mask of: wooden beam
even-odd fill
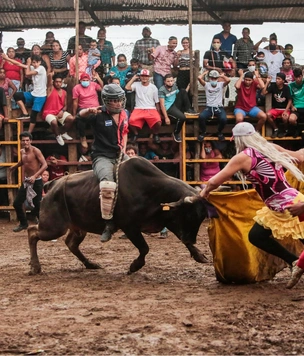
[[[88,4],[87,0],[81,0],[81,2],[84,8],[89,14],[94,21],[97,26],[101,28],[104,27],[104,26],[97,16],[96,15],[94,11],[90,5]],[[120,10],[121,12],[121,7]]]

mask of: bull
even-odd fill
[[[131,264],[128,273],[132,273],[145,266],[145,257],[149,251],[149,247],[142,234],[160,232],[165,226],[176,235],[185,245],[194,259],[200,263],[209,262],[202,252],[195,246],[197,233],[203,220],[207,215],[207,210],[203,200],[197,199],[197,191],[182,181],[168,176],[144,158],[133,158],[119,165],[117,200],[114,211],[114,221],[116,226],[122,230],[139,251],[139,255]],[[30,274],[36,274],[42,272],[37,252],[37,244],[39,240],[46,241],[56,239],[64,235],[69,230],[65,242],[71,252],[89,269],[96,269],[101,267],[97,264],[92,262],[84,256],[79,247],[87,232],[101,234],[105,226],[105,222],[101,217],[99,199],[99,183],[91,170],[63,177],[56,181],[49,182],[49,190],[41,204],[39,224],[28,227],[28,235],[30,251]]]

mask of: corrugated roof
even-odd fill
[[[152,24],[156,23],[169,24],[188,24],[187,12],[188,0],[80,0],[80,19],[90,25],[97,25]],[[232,23],[249,24],[268,22],[303,22],[304,14],[304,0],[294,0],[207,0],[193,0],[192,12],[193,16],[192,20],[194,24],[213,24],[228,21]],[[26,29],[33,28],[50,28],[73,27],[75,23],[74,0],[0,0],[0,30]]]

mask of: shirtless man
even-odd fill
[[[40,202],[42,197],[43,182],[42,181],[41,175],[47,168],[46,160],[39,149],[31,145],[32,139],[32,135],[28,132],[25,131],[19,135],[22,147],[21,152],[21,158],[19,162],[13,166],[9,168],[9,172],[13,172],[18,167],[24,166],[24,175],[25,177],[24,182],[19,189],[13,205],[17,214],[17,217],[20,222],[19,226],[13,229],[14,232],[19,232],[27,228],[28,226],[26,215],[23,209],[23,204],[26,199],[28,201],[30,206],[34,206],[32,211],[35,216],[39,219]]]

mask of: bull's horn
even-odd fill
[[[186,197],[179,200],[179,201],[167,203],[162,203],[161,206],[177,207],[185,203],[187,204],[191,204],[200,199],[199,196],[188,196]]]

